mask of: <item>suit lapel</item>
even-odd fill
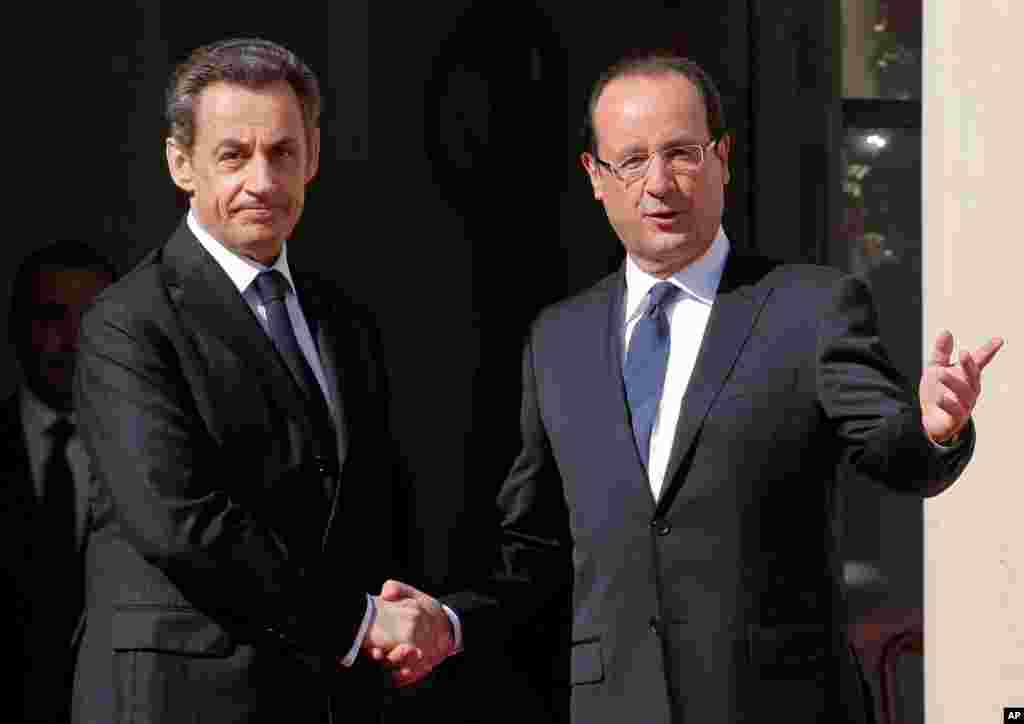
[[[328,387],[332,411],[332,419],[336,433],[338,455],[339,477],[347,455],[349,438],[343,401],[343,386],[345,381],[343,352],[339,340],[339,331],[336,327],[337,321],[330,312],[330,301],[324,298],[320,290],[307,275],[295,273],[293,269],[293,277],[301,306],[312,336],[316,344],[318,354]]]
[[[771,291],[769,285],[755,285],[748,266],[743,258],[731,254],[727,261],[697,359],[684,397],[670,457],[657,507],[661,511],[672,501],[681,482],[676,478],[683,460],[687,458],[712,404],[729,377],[744,345],[752,332],[758,316]]]
[[[294,418],[310,425],[304,406],[304,398],[290,371],[284,365],[268,337],[226,273],[205,250],[183,222],[167,244],[164,259],[165,280],[172,300],[190,325],[215,336],[243,361],[256,377],[263,381],[268,392],[278,405]]]
[[[624,349],[623,327],[625,319],[624,307],[626,294],[625,267],[610,279],[607,288],[608,298],[604,306],[606,312],[603,322],[602,336],[607,342],[600,362],[602,371],[609,377],[609,384],[596,385],[594,389],[608,389],[613,391],[614,399],[610,408],[616,411],[612,439],[626,442],[628,450],[621,450],[622,457],[630,461],[630,465],[636,468],[635,478],[644,482],[643,490],[638,492],[642,495],[647,510],[653,512],[655,504],[645,469],[637,448],[631,422],[623,375]]]

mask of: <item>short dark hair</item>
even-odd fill
[[[12,285],[8,322],[9,339],[20,359],[26,339],[28,317],[27,313],[33,293],[33,286],[38,275],[46,268],[91,270],[108,274],[114,281],[118,276],[116,267],[108,258],[91,246],[83,242],[72,240],[60,240],[32,252],[23,259],[16,272]]]
[[[707,123],[712,139],[718,139],[727,132],[724,109],[720,94],[710,75],[694,61],[684,57],[663,51],[655,51],[627,57],[618,61],[602,72],[593,85],[588,99],[582,132],[585,149],[596,155],[597,151],[597,138],[594,123],[594,114],[601,95],[609,83],[619,78],[634,76],[655,77],[668,74],[677,74],[686,78],[695,86],[705,105]]]
[[[300,103],[308,138],[319,123],[322,104],[318,80],[310,68],[291,51],[278,44],[258,38],[234,38],[220,41],[197,48],[175,68],[166,92],[165,113],[170,135],[179,146],[190,152],[195,142],[195,110],[198,97],[207,86],[219,82],[238,84],[251,88],[260,88],[277,81],[285,81],[292,87]]]

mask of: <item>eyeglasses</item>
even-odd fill
[[[706,144],[702,145],[697,144],[667,147],[648,154],[633,154],[616,164],[602,160],[594,153],[594,160],[627,186],[646,176],[648,172],[653,158],[657,155],[661,156],[674,175],[695,175],[703,165],[707,153],[720,139],[713,139]]]

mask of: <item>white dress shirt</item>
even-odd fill
[[[315,376],[334,420],[337,425],[337,413],[329,389],[320,359],[307,322],[294,289],[294,283],[287,260],[287,242],[283,243],[281,252],[273,265],[268,267],[233,253],[202,228],[190,209],[187,218],[187,224],[202,246],[210,253],[234,284],[269,336],[267,312],[253,282],[260,272],[277,269],[289,283],[285,301],[286,309],[295,334],[296,340]]]
[[[67,414],[59,413],[45,404],[26,386],[22,386],[20,394],[20,415],[36,498],[41,501],[44,496],[44,473],[53,445],[53,440],[48,430],[59,417],[66,417],[72,424],[76,422],[74,412]],[[67,452],[68,462],[73,475],[75,490],[75,513],[76,525],[75,538],[80,546],[84,538],[89,498],[89,460],[77,431],[68,439]]]
[[[704,336],[730,245],[723,229],[719,227],[716,237],[704,255],[665,281],[642,271],[628,254],[626,261],[626,301],[624,306],[623,359],[625,363],[629,342],[636,324],[649,305],[648,291],[658,282],[669,281],[682,290],[666,308],[670,331],[669,353],[662,395],[656,412],[650,441],[648,477],[653,496],[657,500],[661,491],[685,394]]]
[[[289,284],[285,304],[297,341],[319,384],[336,425],[340,423],[318,353],[296,293],[287,258],[287,242],[283,242],[281,252],[273,265],[268,267],[235,254],[215,239],[203,228],[190,210],[187,216],[187,224],[194,235],[229,277],[269,335],[267,313],[253,282],[260,272],[275,269],[281,272]],[[367,593],[367,608],[353,645],[341,662],[345,667],[353,664],[376,614],[376,607],[372,596]],[[455,632],[456,651],[461,647],[461,627],[455,613],[445,605],[444,607]]]

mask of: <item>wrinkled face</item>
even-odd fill
[[[665,279],[703,255],[712,243],[722,220],[725,186],[729,180],[728,159],[730,138],[726,135],[706,153],[703,165],[693,174],[673,174],[659,154],[652,159],[646,176],[627,186],[586,152],[581,159],[591,181],[595,197],[603,203],[610,222],[628,253],[642,270]],[[684,76],[673,72],[650,76],[628,76],[615,79],[606,86],[597,103],[593,119],[599,159],[615,165],[631,156],[688,144],[704,145],[711,141],[705,105],[697,88]]]
[[[306,133],[300,103],[288,82],[280,81],[256,89],[224,82],[210,84],[198,96],[195,111],[195,139],[191,151],[180,147],[173,139],[168,139],[166,146],[168,164],[175,183],[190,195],[191,207],[198,221],[214,238],[236,254],[269,265],[274,261],[301,216],[305,186],[312,180],[318,167],[319,129]]]
[[[30,298],[25,306],[26,328],[25,347],[21,355],[27,382],[38,397],[53,408],[60,410],[70,410],[71,393],[81,316],[94,297],[113,281],[110,275],[97,270],[56,267],[43,267],[36,276]]]

